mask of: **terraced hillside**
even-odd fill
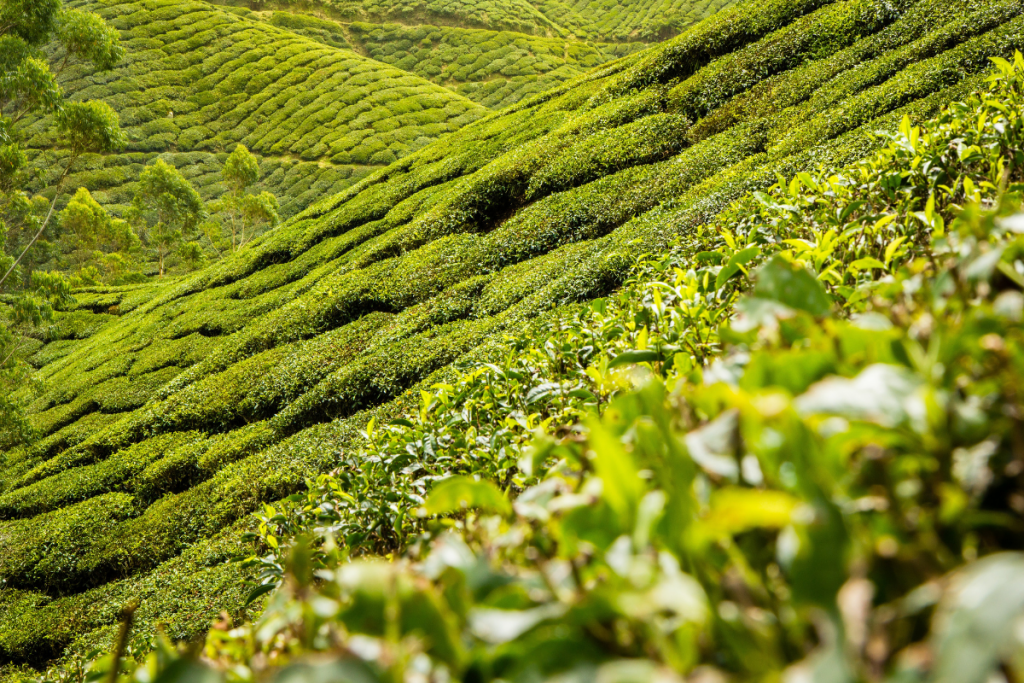
[[[622,41],[638,40],[651,41],[667,38],[696,23],[734,4],[734,0],[608,0],[536,0],[536,6],[544,15],[559,23],[562,29],[580,37],[605,40]]]
[[[529,2],[522,0],[419,2],[397,4],[366,1],[262,2],[263,11],[251,11],[244,0],[211,0],[231,7],[241,15],[270,23],[333,46],[347,47],[440,84],[492,109],[500,109],[547,90],[588,70],[661,40],[733,4],[736,0],[644,0],[628,2]]]
[[[349,48],[374,59],[413,73],[457,92],[491,109],[500,109],[552,88],[593,68],[646,47],[644,42],[605,43],[504,30],[473,28],[475,22],[468,22],[468,26],[450,26],[429,15],[422,19],[424,23],[374,23],[363,21],[352,22],[320,16],[316,8],[294,8],[290,11],[254,11],[244,7],[226,5],[234,12],[257,21],[263,21],[332,46]],[[496,22],[496,26],[503,27],[505,22]]]
[[[3,453],[0,482],[0,656],[10,672],[47,663],[66,649],[110,643],[122,604],[138,599],[137,637],[144,640],[160,622],[174,638],[186,638],[206,628],[222,609],[238,615],[245,592],[231,558],[245,550],[240,536],[257,506],[300,490],[307,476],[334,468],[355,450],[369,417],[385,422],[418,399],[417,385],[432,382],[491,341],[562,304],[599,297],[619,285],[634,255],[659,249],[675,236],[690,234],[742,194],[823,164],[839,168],[879,144],[874,131],[896,128],[903,117],[922,118],[979,85],[990,58],[1024,47],[1024,0],[767,0],[722,13],[657,47],[621,59],[534,99],[475,121],[308,208],[254,246],[186,279],[134,288],[80,293],[78,310],[68,315],[34,357],[47,388],[32,403],[32,421],[44,438],[31,447]]]
[[[425,24],[511,31],[533,35],[567,37],[605,41],[650,41],[667,38],[733,4],[737,0],[408,0],[398,3],[387,0],[309,0],[301,1],[275,0],[261,6],[319,10],[343,21],[361,21],[373,23],[391,22],[409,25]],[[236,4],[243,4],[242,0],[226,0]]]
[[[484,110],[467,99],[413,75],[353,53],[299,36],[266,22],[255,21],[197,0],[89,0],[74,4],[95,11],[120,31],[127,57],[117,68],[99,75],[69,68],[62,79],[71,96],[105,100],[117,110],[130,140],[124,154],[84,159],[70,183],[95,189],[98,200],[116,208],[128,202],[142,167],[158,156],[182,169],[208,199],[220,194],[219,166],[238,142],[244,144],[260,157],[265,187],[278,194],[286,216],[303,209],[314,197],[336,192],[483,114]],[[40,151],[36,164],[49,167],[51,158],[44,152],[51,144],[41,120],[29,145]]]
[[[550,89],[593,68],[643,48],[641,43],[595,44],[561,39],[534,37],[515,33],[428,26],[406,27],[397,24],[385,25],[354,23],[347,27],[354,43],[364,53],[375,59],[414,73],[451,89],[492,109],[499,109]]]

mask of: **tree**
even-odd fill
[[[266,228],[279,223],[278,204],[274,195],[266,191],[256,194],[249,192],[260,176],[258,162],[245,146],[239,144],[226,160],[222,173],[229,190],[213,208],[222,216],[222,228],[212,225],[206,226],[206,233],[215,249],[220,250],[217,245],[225,230],[230,237],[229,249],[234,252],[242,248]]]
[[[184,241],[192,237],[200,221],[206,213],[200,196],[193,186],[172,166],[160,159],[154,164],[147,167],[140,176],[139,188],[133,201],[131,216],[143,229],[144,240],[154,250],[159,266],[159,277],[165,276],[165,260]]]
[[[67,178],[77,160],[85,153],[114,151],[126,142],[115,112],[103,102],[67,102],[57,79],[66,65],[78,61],[88,63],[98,70],[109,69],[124,56],[116,32],[93,13],[62,8],[61,0],[0,0],[0,297],[0,444],[7,446],[27,438],[28,432],[16,394],[30,376],[29,368],[20,357],[26,332],[52,318],[53,310],[67,304],[70,299],[69,283],[60,273],[35,271],[32,251],[51,244],[42,239],[51,222]],[[49,199],[30,196],[24,188],[31,175],[23,145],[23,122],[46,117],[56,129],[56,146],[68,152],[57,178],[50,182],[53,194]],[[48,58],[59,64],[56,73],[52,70]]]
[[[130,260],[130,254],[140,246],[140,239],[127,221],[111,217],[103,207],[98,204],[86,188],[79,188],[64,210],[57,216],[61,230],[61,241],[65,251],[70,255],[70,266],[77,271],[76,275],[86,283],[91,279],[99,279],[96,264],[102,265],[108,272],[108,277],[115,278],[122,274]],[[86,276],[87,268],[96,271],[97,276]]]

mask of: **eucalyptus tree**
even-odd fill
[[[206,214],[202,200],[198,192],[178,170],[161,159],[143,170],[130,214],[133,220],[140,229],[143,240],[152,251],[158,263],[160,278],[165,274],[167,257],[193,237],[200,221]],[[183,252],[187,261],[195,262],[196,257],[195,249],[187,248]]]
[[[213,231],[206,231],[218,252],[222,251],[217,244],[222,241],[231,252],[238,251],[267,228],[275,226],[279,221],[279,207],[275,196],[269,192],[255,193],[252,189],[260,177],[258,161],[244,145],[238,144],[226,161],[221,174],[229,190],[213,207],[221,218],[221,223],[212,225]]]
[[[68,259],[61,264],[80,277],[87,269],[98,273],[97,264],[107,270],[110,277],[117,277],[131,260],[141,244],[138,236],[126,220],[112,217],[92,196],[87,188],[81,187],[58,215],[61,247]]]

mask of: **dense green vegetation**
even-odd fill
[[[429,14],[410,25],[401,22],[401,17],[387,16],[400,22],[377,23],[349,20],[353,17],[365,18],[363,14],[344,14],[346,20],[321,17],[318,6],[284,5],[289,11],[254,11],[245,7],[226,5],[240,16],[263,21],[335,47],[347,48],[431,80],[490,108],[499,109],[545,91],[596,66],[643,48],[644,42],[601,43],[508,30],[495,31],[483,28],[467,28],[477,24],[468,20],[456,26]],[[493,26],[504,28],[506,23],[498,21]]]
[[[755,648],[768,672],[804,656],[799,644],[812,644],[804,605],[833,600],[839,575],[836,560],[867,546],[842,544],[877,540],[883,549],[904,543],[908,549],[907,562],[884,569],[895,576],[875,606],[897,599],[928,578],[937,578],[978,554],[1013,545],[1000,537],[958,529],[951,557],[923,531],[900,528],[903,518],[884,516],[866,537],[849,531],[848,510],[834,508],[848,496],[865,497],[862,480],[837,480],[832,469],[805,485],[802,471],[793,475],[769,449],[794,445],[789,451],[807,447],[804,458],[863,446],[841,431],[833,442],[812,415],[793,418],[792,431],[772,435],[759,415],[762,388],[783,387],[792,398],[828,375],[856,378],[873,362],[903,364],[928,382],[952,382],[968,411],[977,400],[950,375],[923,375],[920,367],[875,347],[864,357],[835,359],[836,344],[865,343],[856,323],[841,322],[843,305],[869,305],[871,297],[857,299],[855,288],[874,282],[870,274],[890,273],[909,299],[897,301],[906,311],[927,311],[933,325],[949,312],[949,334],[968,340],[984,336],[952,314],[965,309],[979,316],[1002,315],[994,296],[1007,287],[970,274],[955,280],[968,285],[930,298],[916,295],[912,281],[935,279],[909,268],[919,254],[927,255],[938,214],[948,226],[967,188],[950,180],[920,179],[921,165],[890,156],[874,161],[878,178],[855,176],[849,187],[823,188],[820,178],[797,176],[820,166],[838,170],[870,154],[884,142],[875,131],[898,132],[905,117],[921,122],[935,115],[941,106],[982,87],[993,56],[1010,56],[1024,44],[1021,0],[863,0],[769,0],[717,15],[662,45],[623,58],[547,92],[459,128],[440,141],[404,151],[399,161],[374,171],[338,194],[325,196],[247,248],[187,277],[169,281],[76,291],[76,306],[37,338],[29,360],[39,368],[40,386],[26,388],[17,398],[28,402],[31,424],[41,437],[32,445],[4,451],[0,479],[0,617],[0,658],[6,675],[43,666],[65,653],[112,645],[123,606],[135,600],[133,640],[136,645],[145,645],[161,623],[170,639],[187,639],[204,632],[223,610],[230,619],[242,618],[249,589],[239,582],[240,574],[255,578],[262,568],[242,569],[230,559],[250,552],[242,533],[252,530],[269,545],[272,527],[262,528],[251,512],[307,488],[307,481],[334,469],[350,494],[367,492],[365,510],[345,521],[358,527],[344,529],[346,549],[399,553],[423,527],[411,515],[423,503],[439,514],[454,510],[442,497],[426,497],[433,478],[454,472],[481,473],[509,491],[532,482],[520,477],[565,474],[566,488],[550,483],[552,499],[535,490],[534,506],[504,519],[525,541],[502,547],[496,522],[473,524],[467,535],[473,553],[495,547],[492,570],[510,573],[505,596],[481,592],[463,606],[523,610],[532,605],[571,630],[564,636],[581,658],[591,657],[597,642],[618,656],[645,657],[679,667],[701,660],[755,681],[766,679],[736,655]],[[512,471],[515,454],[499,455],[478,443],[433,462],[365,461],[367,424],[374,422],[372,447],[393,455],[390,440],[403,447],[415,433],[381,427],[416,411],[423,390],[437,396],[439,381],[454,386],[448,403],[428,401],[422,421],[468,391],[486,391],[496,384],[465,379],[454,364],[495,357],[503,347],[503,335],[536,330],[519,341],[508,363],[536,363],[539,379],[549,367],[536,358],[550,351],[555,368],[596,336],[595,330],[622,324],[618,316],[648,310],[646,283],[657,280],[709,296],[721,289],[726,298],[710,297],[704,325],[722,338],[672,339],[666,342],[689,350],[695,364],[718,357],[723,361],[704,370],[705,376],[743,377],[742,391],[733,395],[680,380],[679,396],[698,407],[684,422],[664,427],[665,443],[675,443],[708,420],[722,428],[707,429],[706,466],[722,465],[721,432],[732,407],[751,418],[745,433],[767,487],[761,490],[753,479],[754,465],[732,462],[732,470],[702,475],[709,498],[696,501],[709,506],[723,483],[742,474],[754,501],[771,502],[780,515],[769,525],[760,517],[717,520],[700,515],[696,539],[713,548],[696,563],[680,565],[693,579],[673,574],[670,560],[656,567],[643,559],[651,546],[677,558],[693,550],[679,547],[679,535],[654,523],[661,513],[649,492],[661,490],[673,505],[685,505],[688,488],[672,489],[678,482],[664,473],[662,456],[633,444],[636,467],[648,472],[644,485],[617,454],[597,465],[591,498],[570,496],[589,457],[579,455],[597,431],[579,432],[579,444],[556,432],[568,464],[564,470],[550,469],[539,455],[534,470]],[[143,128],[150,123],[181,125],[177,140],[195,153],[226,154],[219,146],[240,140],[262,155],[282,154],[279,144],[312,162],[353,163],[351,159],[335,159],[332,144],[341,150],[339,131],[359,117],[342,120],[333,104],[357,88],[351,78],[339,76],[346,88],[329,91],[334,100],[305,103],[305,94],[287,104],[307,110],[280,110],[273,136],[260,136],[252,115],[236,124],[228,108],[247,107],[257,98],[209,75],[210,88],[222,87],[217,100],[202,104],[188,87],[144,88],[144,104],[113,100],[139,154],[153,153]],[[295,61],[329,48],[199,2],[188,17],[173,13],[194,5],[153,0],[139,13],[174,15],[165,23],[130,23],[133,15],[114,12],[140,4],[108,5],[110,22],[126,33],[129,59],[144,60],[142,46],[188,34],[199,54],[223,31],[275,32],[273,46],[296,44]],[[481,677],[512,676],[533,643],[555,642],[553,632],[523,630],[507,638],[507,650],[474,649],[472,662],[462,650],[465,613],[438,601],[436,594],[458,584],[459,567],[413,578],[398,564],[375,575],[409,582],[410,599],[442,611],[437,646],[445,633],[460,644],[447,651],[430,650],[431,658],[457,672],[481,671]],[[653,652],[630,649],[649,642],[632,630],[638,621],[662,629],[640,595],[631,613],[563,611],[555,605],[564,579],[567,591],[580,589],[592,576],[603,575],[616,585],[636,560],[636,592],[651,589],[656,578],[685,582],[691,603],[671,606],[665,629],[649,637],[673,637]],[[747,310],[757,322],[726,339],[719,326],[746,288],[745,274],[768,256],[780,239],[796,239],[789,257],[815,269],[829,289],[810,288],[809,305],[798,305],[770,280],[792,278],[801,282],[813,277],[777,263],[753,294],[769,303]],[[824,541],[813,535],[817,527],[794,526],[791,559],[798,560],[800,547],[832,554],[828,584],[806,583],[813,596],[795,596],[790,566],[770,568],[779,527],[789,526],[794,505],[808,501],[827,510]],[[922,457],[972,448],[985,438],[971,435],[933,445],[936,432],[925,430],[915,437],[910,426],[900,442],[887,442],[906,498],[931,516],[937,501],[913,498],[921,494]],[[604,412],[606,438],[591,450],[621,453],[615,443],[633,421],[667,423],[660,401],[641,393]],[[662,252],[674,240],[680,245],[670,260],[656,259],[622,295],[622,303],[596,312],[577,328],[551,331],[547,324],[575,312],[574,305],[612,294],[628,279],[637,256]],[[880,215],[915,216],[920,211],[929,228],[916,227],[915,218],[874,227],[884,244],[858,239],[854,248],[830,252],[821,245],[833,222],[874,225]],[[191,52],[183,42],[173,57],[159,50],[174,67],[161,72],[169,79],[194,67],[226,74],[246,66],[270,79],[272,68],[255,69],[257,61],[217,62],[231,55],[228,46],[189,66]],[[577,569],[586,573],[573,589],[571,558],[580,546],[552,550],[547,540],[563,537],[563,518],[547,508],[557,493],[562,510],[575,509],[578,536],[595,549]],[[651,333],[639,334],[646,321],[633,318],[634,328],[618,342],[590,351],[601,374],[600,352],[609,360],[624,351],[642,352],[621,361],[660,361],[650,354]],[[439,98],[441,112],[452,106],[451,128],[483,113],[462,99],[415,76],[402,76],[423,90],[411,100]],[[989,225],[991,243],[1000,248],[1007,240],[990,215],[958,229],[964,269],[974,273],[970,225]],[[598,393],[589,385],[565,402],[566,424],[590,409],[589,395],[607,397],[615,387],[596,377]],[[526,414],[526,426],[495,419],[493,437],[518,448],[531,427]],[[967,156],[944,166],[929,163],[927,167],[980,178],[990,170]],[[836,321],[819,323],[797,313],[772,328],[772,317],[781,315],[772,302],[825,318],[834,300]],[[968,511],[987,510],[978,499],[959,500],[950,492],[952,518],[972,525]],[[359,583],[363,564],[356,564],[339,585],[367,588],[366,600],[382,599],[384,587]],[[901,187],[907,191],[883,206],[832,211]],[[926,341],[929,330],[897,317],[891,334]],[[962,268],[954,258],[935,247],[931,275]],[[610,633],[578,633],[588,613],[613,624]],[[651,371],[686,378],[696,369],[681,360],[670,367],[654,363]],[[947,183],[952,193],[929,210],[922,187],[934,188]],[[173,101],[175,116],[143,120],[143,111],[162,109],[159,94]],[[966,375],[984,385],[1000,371],[980,363]],[[762,364],[744,372],[735,362],[744,346]],[[734,201],[777,184],[781,174],[787,185],[730,209]],[[1013,159],[1005,182],[995,175],[994,189],[1019,180],[1020,160]],[[693,641],[705,613],[714,631],[712,641]],[[207,34],[188,33],[207,15],[221,23]],[[658,303],[671,316],[684,309],[680,294]],[[777,610],[780,622],[765,616],[764,633],[742,621]],[[527,343],[549,336],[569,344],[569,351]],[[954,487],[964,482],[943,469],[934,482]],[[635,538],[628,546],[619,543],[620,556],[605,553],[622,533]],[[391,616],[388,644],[400,643],[403,633]],[[894,646],[913,643],[922,633],[892,635]],[[549,388],[531,398],[547,401],[569,394]],[[536,563],[550,560],[561,574],[536,573]],[[341,620],[347,629],[374,634],[374,626]],[[667,332],[704,329],[679,319]],[[979,407],[990,420],[998,413],[999,400]],[[457,515],[447,526],[465,527],[475,518]],[[701,608],[701,590],[714,600],[714,611]],[[881,288],[879,308],[898,295]],[[883,329],[872,329],[870,337],[888,345]],[[852,438],[874,434],[869,420]],[[975,186],[989,198],[995,190],[975,180]],[[360,57],[379,74],[393,71]],[[778,586],[791,594],[768,606],[762,601],[783,595]],[[699,282],[685,279],[690,269],[703,273]],[[605,527],[604,534],[589,536],[588,525]],[[903,141],[922,135],[904,126]],[[530,657],[543,671],[547,661],[539,654]],[[537,539],[536,551],[525,552],[532,533]],[[743,496],[722,502],[742,509]],[[818,234],[800,221],[812,215]],[[597,597],[592,605],[594,610],[611,609]],[[793,599],[798,603],[795,615],[784,609]],[[822,638],[828,640],[828,622],[820,622]],[[136,71],[125,83],[151,76]],[[268,569],[272,578],[278,570],[272,555]],[[996,513],[1008,516],[1004,496]],[[572,664],[568,657],[545,671]],[[412,657],[411,650],[399,649],[396,657]],[[901,169],[891,179],[881,168]],[[767,599],[753,579],[767,584]],[[935,561],[925,574],[918,563]],[[741,534],[733,547],[723,539]],[[411,481],[408,498],[399,486]],[[701,659],[722,651],[722,660]],[[771,365],[776,354],[788,365]],[[547,592],[537,582],[554,581]],[[958,369],[956,355],[945,367]],[[678,264],[684,277],[669,273]],[[766,323],[764,335],[750,335]],[[490,500],[498,511],[508,504]],[[396,487],[383,484],[394,474]],[[987,147],[981,164],[992,159]],[[993,128],[975,125],[989,135]],[[1008,333],[1005,345],[1017,343]],[[286,590],[276,599],[289,600]]]
[[[592,68],[639,49],[642,43],[594,44],[528,36],[515,33],[428,26],[406,27],[396,24],[351,23],[348,28],[352,40],[366,55],[446,86],[493,109],[502,108],[549,89]]]
[[[30,374],[23,360],[27,337],[38,327],[52,322],[54,311],[70,303],[69,284],[63,275],[42,267],[53,249],[47,238],[67,177],[83,154],[109,153],[120,149],[125,143],[116,112],[102,101],[69,101],[57,81],[66,66],[75,63],[92,70],[108,70],[124,56],[113,31],[95,14],[63,8],[58,0],[11,0],[0,5],[0,294],[0,440],[0,447],[7,448],[30,441],[33,432],[25,419],[22,402],[14,397]],[[63,157],[54,178],[53,198],[34,197],[24,189],[31,175],[26,149],[26,122],[45,115],[58,135]],[[76,218],[60,221],[69,227],[63,246],[74,253],[74,261],[86,256],[101,241],[108,242],[110,223],[92,225],[103,211],[83,193],[78,193]],[[44,46],[51,47],[51,54],[44,53]]]
[[[526,34],[610,41],[647,41],[669,37],[733,4],[736,0],[403,0],[399,2],[380,0],[259,0],[247,4],[258,8],[282,7],[294,10],[323,12],[339,20],[378,23],[392,22],[408,25],[423,24],[509,31]]]
[[[137,189],[138,179],[145,167],[160,159],[173,166],[196,187],[205,202],[215,201],[227,190],[220,174],[230,152],[127,152],[111,155],[88,155],[77,163],[66,183],[71,187],[87,187],[103,206],[116,215],[122,215],[129,207]],[[305,162],[296,159],[257,155],[261,171],[260,190],[270,192],[279,198],[282,215],[289,217],[296,214],[319,198],[339,192],[372,173],[376,166],[335,165],[323,162]],[[55,162],[59,155],[37,150],[32,164],[41,167]],[[33,187],[45,193],[49,191],[42,182]]]
[[[905,120],[881,153],[839,173],[801,174],[743,198],[665,255],[644,260],[617,294],[504,340],[472,368],[422,394],[419,408],[385,426],[367,424],[364,446],[282,505],[265,509],[257,534],[264,580],[252,597],[280,585],[258,622],[231,630],[226,619],[206,638],[204,666],[163,643],[133,680],[172,681],[187,675],[236,680],[404,679],[410,672],[462,680],[548,680],[559,675],[620,681],[674,679],[700,665],[710,680],[771,680],[804,672],[814,680],[959,681],[1016,680],[1023,668],[1024,637],[1013,629],[1024,613],[1024,556],[1021,539],[1024,465],[1014,437],[1024,310],[1024,212],[1024,55],[1003,63],[992,91],[952,105],[920,128]],[[391,564],[354,557],[391,552]],[[108,658],[86,667],[101,675],[111,667]]]
[[[118,31],[127,56],[114,68],[98,76],[83,67],[68,66],[60,81],[71,98],[90,97],[110,104],[118,112],[129,141],[122,154],[85,157],[68,182],[89,188],[100,203],[119,213],[131,201],[142,167],[159,157],[179,168],[207,200],[217,198],[224,190],[217,171],[236,144],[245,144],[260,160],[263,180],[259,188],[276,194],[286,216],[295,214],[314,197],[352,185],[375,166],[384,166],[483,114],[483,109],[457,95],[403,71],[389,68],[346,50],[342,51],[266,23],[237,15],[204,2],[88,0],[74,4],[96,12]],[[57,161],[49,149],[53,140],[42,119],[28,145],[38,150],[35,164],[43,168]],[[44,177],[36,188],[46,194],[50,180]]]

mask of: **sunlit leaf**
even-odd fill
[[[819,317],[828,315],[831,308],[831,302],[822,284],[806,269],[791,264],[783,258],[776,256],[758,271],[753,295],[758,298],[772,300],[794,309],[804,311]]]
[[[467,509],[475,509],[502,514],[511,513],[511,505],[508,500],[494,484],[486,481],[478,481],[470,477],[462,476],[453,476],[438,483],[431,492],[424,507],[429,515],[447,514]]]

